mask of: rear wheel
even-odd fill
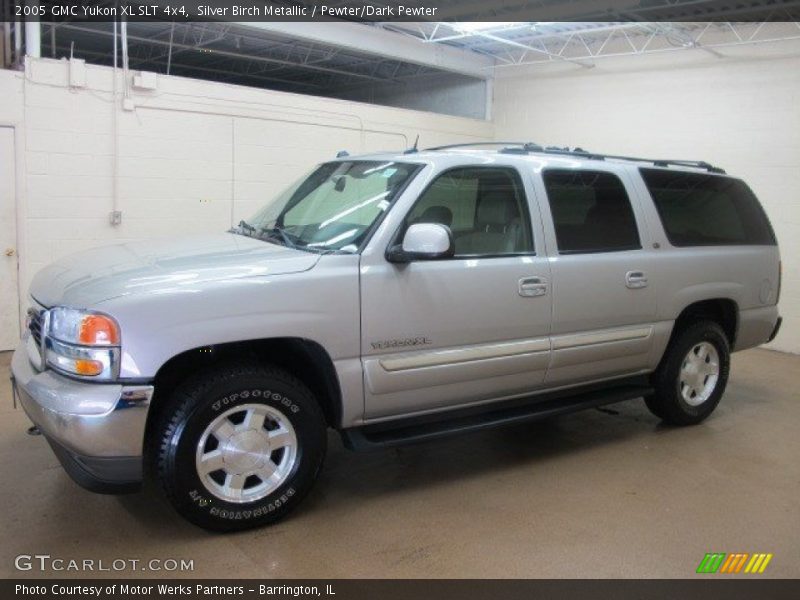
[[[699,423],[709,416],[717,406],[726,387],[730,365],[730,350],[726,336],[718,324],[711,321],[699,321],[688,326],[672,340],[660,365],[653,377],[655,393],[645,398],[648,408],[657,416],[668,423],[676,425],[690,425]]]
[[[159,429],[160,441],[157,459],[158,477],[169,500],[182,516],[204,528],[221,531],[239,530],[271,523],[283,517],[298,504],[313,485],[322,463],[326,447],[326,427],[322,412],[307,387],[284,370],[257,365],[222,368],[183,385],[171,396]]]

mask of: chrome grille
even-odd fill
[[[43,319],[44,311],[33,308],[28,309],[28,328],[33,338],[36,343],[37,347],[41,346]]]

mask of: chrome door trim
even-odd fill
[[[468,362],[543,352],[548,352],[551,344],[547,338],[536,338],[527,340],[490,344],[453,349],[441,349],[423,352],[408,353],[392,357],[380,359],[379,363],[384,370],[390,372]]]
[[[645,339],[651,336],[653,331],[653,326],[644,326],[646,327],[629,328],[599,331],[587,333],[559,335],[553,337],[553,350],[559,350],[593,345],[605,343],[625,341],[641,339]]]

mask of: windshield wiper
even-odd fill
[[[285,230],[279,226],[276,225],[270,228],[268,227],[261,227],[259,230],[259,234],[266,235],[266,237],[274,240],[277,238],[286,246],[292,248],[297,248],[297,244],[293,241]]]
[[[239,233],[244,235],[248,235],[252,237],[256,232],[256,227],[250,224],[243,220],[240,220],[239,224],[235,227],[229,230],[234,233]]]

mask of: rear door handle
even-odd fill
[[[630,271],[626,273],[625,280],[626,286],[631,289],[635,289],[647,287],[648,283],[648,279],[646,275],[643,271]]]
[[[518,291],[520,296],[527,297],[543,296],[547,294],[547,282],[545,278],[535,276],[520,279],[518,283]]]

